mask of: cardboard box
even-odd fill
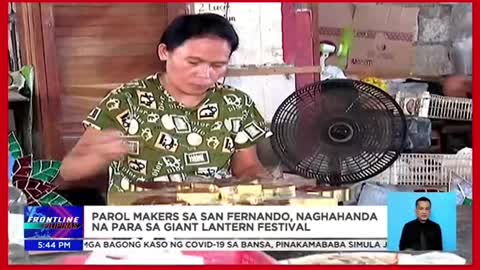
[[[351,44],[346,72],[353,75],[364,75],[384,77],[402,77],[412,75],[415,69],[415,51],[414,42],[416,38],[419,8],[411,7],[404,7],[388,4],[319,4],[319,28],[320,40],[329,40],[338,45],[343,29],[349,26],[354,29],[354,37]],[[332,57],[326,64],[333,64],[338,63],[336,58]]]

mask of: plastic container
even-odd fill
[[[429,103],[428,112],[428,118],[435,119],[439,119],[461,121],[472,121],[472,99],[467,98],[453,97],[448,97],[437,95],[431,95]]]
[[[405,150],[409,150],[411,152],[422,152],[429,149],[431,147],[431,143],[432,125],[430,119],[426,118],[416,117],[406,117],[407,125],[407,134],[405,142]]]
[[[472,99],[457,97],[450,97],[431,94],[426,91],[420,91],[423,89],[407,89],[405,90],[400,90],[396,95],[396,102],[402,107],[403,111],[406,116],[414,116],[434,119],[438,119],[458,121],[472,121]]]
[[[10,184],[9,183],[8,190],[8,234],[9,252],[8,257],[10,263],[21,262],[25,263],[28,259],[28,254],[24,250],[24,234],[23,230],[24,214],[24,209],[27,204],[27,199],[23,192]]]
[[[373,183],[415,186],[449,186],[452,179],[452,172],[465,179],[470,182],[472,178],[472,157],[471,153],[447,154],[402,154],[393,165],[380,174],[370,179]]]

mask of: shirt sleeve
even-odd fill
[[[403,228],[401,233],[401,237],[399,243],[399,250],[401,251],[407,249],[407,244],[408,240],[407,240],[409,232],[408,229],[408,224],[405,224]]]
[[[238,133],[236,134],[234,139],[235,147],[238,150],[244,149],[249,147],[255,145],[263,139],[270,137],[273,134],[268,127],[263,117],[260,113],[256,107],[254,103],[248,95],[246,95],[245,98],[247,100],[245,108],[242,113],[242,120],[240,125],[241,127]],[[250,100],[250,102],[247,101]]]
[[[441,229],[440,225],[437,224],[436,229],[436,235],[437,233],[436,238],[437,243],[436,250],[444,251],[443,250],[443,242]]]
[[[87,116],[82,122],[85,128],[90,127],[98,130],[111,129],[119,130],[123,132],[127,132],[130,125],[130,104],[132,104],[132,96],[125,87],[122,86],[109,92],[97,106],[93,108]]]

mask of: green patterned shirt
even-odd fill
[[[237,89],[218,83],[208,90],[208,94],[204,101],[195,108],[188,108],[177,102],[161,85],[158,74],[127,83],[112,91],[91,111],[83,123],[87,127],[99,129],[120,129],[127,137],[129,153],[123,160],[113,162],[110,167],[110,191],[128,191],[131,185],[138,181],[169,182],[183,182],[188,175],[219,179],[231,176],[230,160],[235,151],[254,145],[261,139],[271,135],[263,118],[248,95]]]

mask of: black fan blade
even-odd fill
[[[272,120],[272,127],[274,134],[271,140],[273,148],[282,161],[292,170],[306,177],[318,179],[318,183],[337,185],[365,180],[378,174],[390,166],[398,157],[402,150],[405,143],[406,129],[406,120],[400,107],[391,96],[382,90],[364,82],[353,80],[328,80],[311,84],[289,96],[278,108]]]

